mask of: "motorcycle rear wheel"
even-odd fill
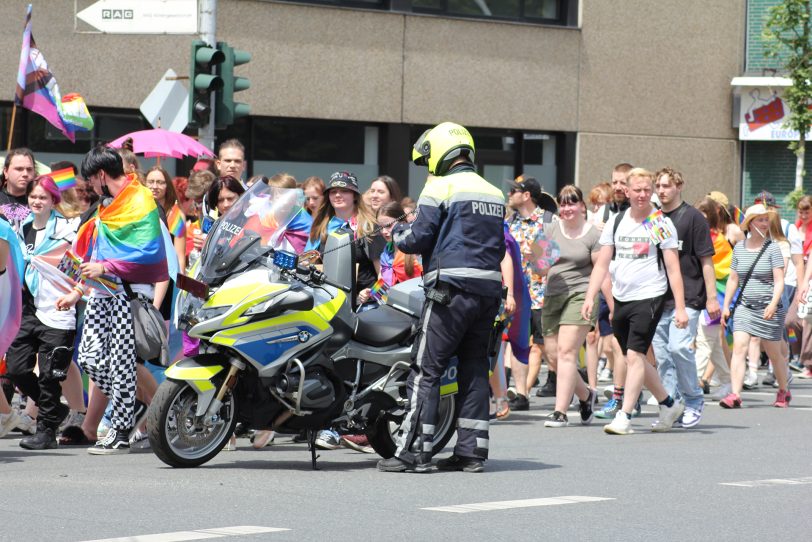
[[[456,395],[447,395],[440,398],[438,409],[437,422],[435,426],[436,430],[433,441],[432,456],[440,453],[450,440],[455,431],[455,406]],[[366,434],[372,448],[383,458],[393,457],[396,450],[396,436],[400,426],[380,415]]]
[[[236,424],[236,401],[232,393],[226,394],[221,408],[210,426],[195,425],[194,417],[199,396],[187,382],[167,380],[159,386],[148,411],[148,434],[152,450],[163,462],[173,467],[187,468],[202,465],[217,455],[229,439]]]

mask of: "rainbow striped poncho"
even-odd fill
[[[133,178],[108,206],[100,206],[94,219],[87,222],[80,227],[74,246],[73,252],[85,262],[93,261],[102,262],[110,273],[123,280],[132,283],[154,283],[169,279],[167,256],[171,247],[166,246],[166,239],[155,200],[151,192],[134,179]]]

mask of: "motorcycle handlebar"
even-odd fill
[[[306,267],[300,266],[297,271],[301,274],[307,274],[316,284],[325,284],[334,287],[347,293],[351,293],[351,288],[341,284],[331,281],[320,271],[314,266],[311,265]]]

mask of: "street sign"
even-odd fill
[[[176,80],[177,74],[173,70],[169,69],[141,105],[139,110],[153,127],[159,127],[169,131],[180,133],[185,129],[189,121],[188,91],[180,81]]]
[[[198,30],[198,9],[197,0],[99,0],[90,6],[76,14],[77,17],[102,33],[119,34],[196,34]]]

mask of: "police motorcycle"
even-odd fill
[[[148,410],[148,434],[152,450],[163,462],[174,467],[192,467],[204,464],[220,452],[239,421],[248,428],[286,434],[307,432],[312,465],[316,469],[315,433],[330,426],[341,432],[366,435],[375,451],[385,459],[395,454],[395,434],[407,409],[406,381],[410,364],[410,354],[423,301],[420,278],[391,287],[386,303],[375,309],[355,315],[348,297],[355,267],[351,236],[339,234],[329,236],[323,256],[323,271],[302,261],[291,251],[281,250],[304,201],[300,190],[276,189],[259,181],[211,229],[193,278],[179,275],[177,283],[181,291],[176,301],[177,326],[200,344],[198,353],[171,365]],[[434,454],[442,450],[454,432],[456,379],[454,366],[443,378]]]

